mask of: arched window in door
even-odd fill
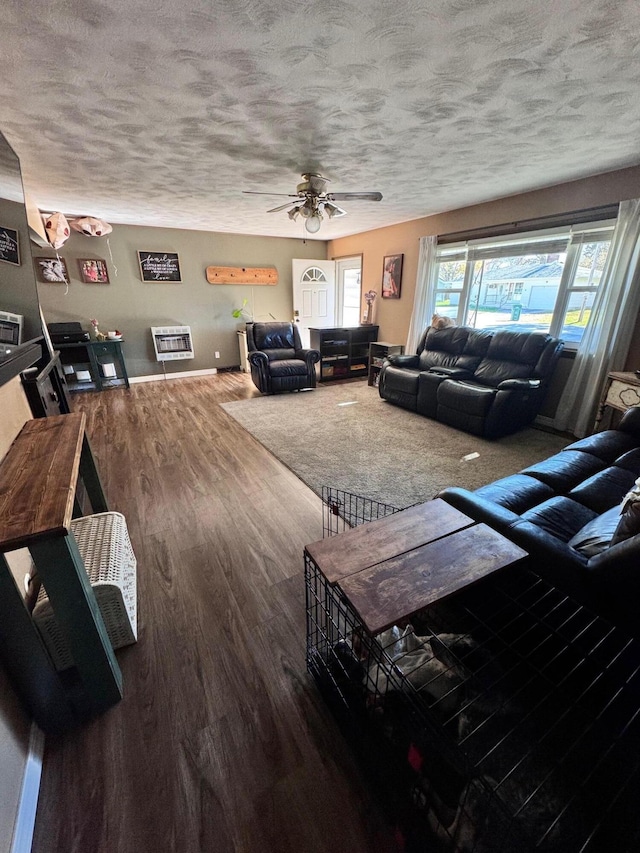
[[[305,283],[327,283],[327,278],[324,272],[320,268],[313,266],[304,271],[301,277],[301,281]]]

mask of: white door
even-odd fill
[[[330,328],[336,326],[335,269],[335,262],[323,260],[293,259],[292,264],[294,318],[298,325],[303,347],[310,347],[309,328]]]

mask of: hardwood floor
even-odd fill
[[[320,500],[219,407],[220,402],[257,395],[248,375],[224,373],[209,377],[156,382],[73,397],[74,410],[87,412],[88,431],[111,508],[125,513],[138,565],[139,643],[117,652],[126,687],[123,702],[79,731],[48,742],[32,853],[140,853],[253,851],[287,853],[362,853],[393,850],[387,831],[347,748],[305,668],[303,545],[322,537]]]

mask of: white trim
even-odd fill
[[[208,368],[188,371],[178,371],[165,374],[156,374],[143,376],[129,377],[129,383],[132,384],[147,382],[159,381],[167,379],[173,379],[218,374],[218,368]]]
[[[35,824],[43,761],[45,738],[44,734],[34,722],[30,731],[29,746],[18,810],[15,824],[11,849],[11,853],[30,853],[31,849]]]

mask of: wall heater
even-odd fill
[[[22,342],[23,316],[9,312],[4,311],[0,311],[0,346],[2,354],[7,354],[19,346]]]
[[[194,358],[194,352],[190,326],[164,326],[162,327],[150,327],[157,361],[168,361]]]

